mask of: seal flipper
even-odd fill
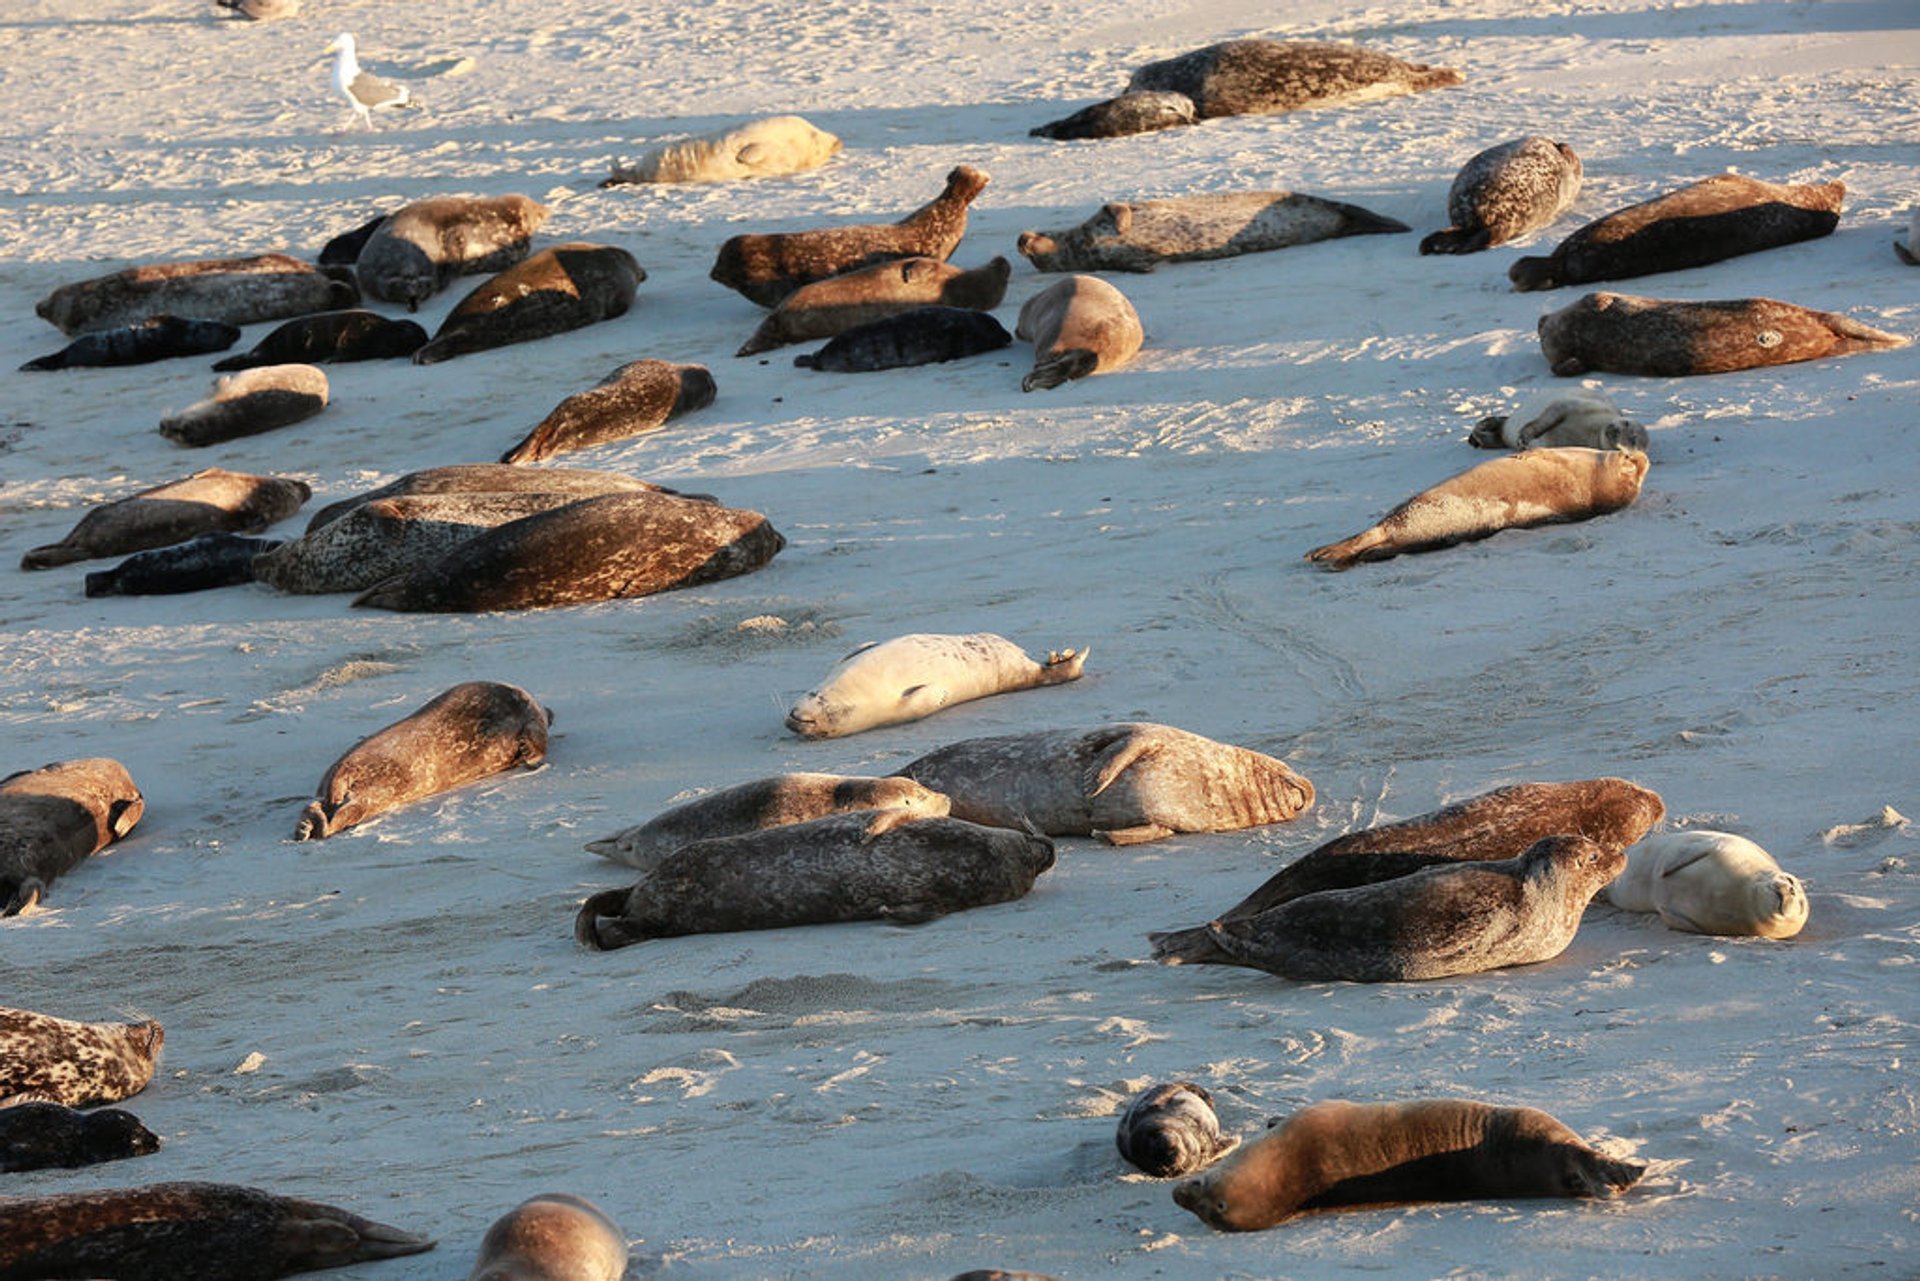
[[[1916,257],[1909,247],[1897,241],[1893,245],[1896,254],[1904,264],[1911,266],[1920,266],[1920,257]]]
[[[1234,958],[1217,944],[1209,925],[1169,931],[1149,933],[1147,937],[1152,948],[1154,959],[1170,965],[1187,964],[1236,964]]]
[[[331,835],[333,830],[330,826],[330,816],[324,802],[318,798],[307,805],[297,823],[293,836],[294,841],[303,841],[313,839],[322,839]]]
[[[860,842],[863,846],[883,835],[901,826],[919,820],[922,816],[903,806],[870,811]]]
[[[1421,241],[1418,252],[1423,255],[1442,254],[1465,254],[1485,250],[1491,242],[1491,231],[1484,227],[1472,230],[1449,227],[1432,233]]]
[[[0,906],[0,917],[16,916],[35,906],[45,891],[45,882],[36,877],[27,877],[13,884],[4,906]],[[6,889],[6,884],[0,881],[0,890]]]
[[[1115,846],[1124,846],[1160,840],[1175,834],[1173,829],[1157,824],[1150,823],[1125,828],[1107,829],[1096,829],[1092,834],[1104,843]]]
[[[1492,449],[1505,449],[1505,443],[1503,431],[1509,416],[1497,415],[1483,418],[1471,431],[1467,439],[1469,444],[1475,448]]]
[[[1083,774],[1083,790],[1088,799],[1097,797],[1113,784],[1126,769],[1157,751],[1159,744],[1127,729],[1116,732],[1109,741],[1101,745],[1099,752],[1088,764]]]

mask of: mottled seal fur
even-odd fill
[[[60,351],[21,364],[20,371],[46,371],[83,367],[113,367],[134,365],[225,350],[240,338],[240,327],[219,321],[188,319],[162,313],[128,325],[85,333]]]
[[[629,1265],[625,1233],[603,1210],[585,1198],[563,1193],[547,1193],[530,1198],[494,1222],[486,1232],[468,1281],[620,1281]]]
[[[1345,236],[1407,232],[1407,225],[1354,205],[1287,191],[1255,191],[1129,202],[1109,202],[1077,227],[1051,232],[1027,231],[1018,236],[1017,249],[1041,272],[1103,271],[1147,272],[1166,262],[1200,261],[1275,250]]]
[[[518,444],[503,454],[499,462],[511,464],[527,463],[656,430],[674,418],[712,404],[716,394],[716,384],[709,369],[699,364],[678,364],[656,359],[643,359],[622,364],[593,387],[565,398]]]
[[[1017,827],[1029,824],[1050,835],[1097,836],[1111,844],[1136,844],[1183,832],[1214,832],[1287,821],[1313,805],[1312,783],[1273,757],[1159,724],[1134,722],[964,740],[929,752],[896,772],[949,796],[954,817],[999,826]]]
[[[32,1100],[76,1108],[117,1102],[140,1092],[150,1082],[164,1042],[164,1032],[158,1021],[84,1023],[19,1009],[0,1007],[0,1108]]]
[[[343,363],[411,356],[429,337],[416,321],[391,319],[366,309],[345,309],[298,317],[279,325],[246,352],[220,360],[212,366],[216,372],[242,370],[258,366],[293,363]]]
[[[736,127],[658,145],[629,165],[614,163],[610,175],[599,184],[602,188],[624,184],[722,181],[796,173],[820,167],[841,150],[841,140],[797,115],[780,115],[753,120]]]
[[[837,662],[817,686],[796,702],[785,718],[787,729],[806,739],[838,737],[871,728],[920,719],[950,705],[996,694],[1070,682],[1082,675],[1087,650],[1051,651],[1044,662],[1031,659],[1022,648],[993,633],[959,635],[917,633],[859,646]]]
[[[1019,899],[1054,861],[1053,842],[1033,832],[978,825],[948,817],[924,818],[909,810],[887,809],[834,815],[740,835],[695,841],[666,856],[636,885],[589,897],[576,918],[575,937],[589,947],[606,950],[663,937],[876,919],[915,925],[956,911]]]
[[[330,387],[324,371],[310,364],[265,365],[217,377],[211,396],[161,420],[158,433],[184,446],[202,447],[299,423],[321,412],[329,402]]]
[[[1410,63],[1362,47],[1334,43],[1247,38],[1216,44],[1140,67],[1129,80],[1128,91],[1158,90],[1183,94],[1191,100],[1200,119],[1240,114],[1275,113],[1303,108],[1360,102],[1462,83],[1463,75],[1455,69]]]
[[[590,469],[558,467],[534,468],[494,463],[453,464],[406,473],[391,482],[320,508],[311,518],[306,531],[311,532],[343,516],[356,507],[380,498],[438,494],[523,491],[565,493],[583,497],[619,492],[676,492],[620,473]]]
[[[306,482],[208,468],[180,479],[92,508],[60,542],[32,549],[22,557],[22,569],[38,570],[82,560],[120,555],[176,543],[206,532],[257,531],[291,515],[312,493]]]
[[[322,839],[386,811],[519,766],[535,767],[545,760],[551,715],[521,688],[497,682],[475,681],[453,686],[404,719],[359,742],[329,768],[318,787],[318,797],[306,807],[294,831],[294,840]]]
[[[1071,380],[1111,371],[1133,360],[1144,340],[1143,326],[1132,304],[1118,288],[1092,275],[1070,275],[1029,298],[1020,311],[1015,336],[1035,344],[1035,364],[1021,382],[1023,392],[1056,387]]]
[[[1427,1099],[1398,1104],[1360,1104],[1335,1100],[1318,1102],[1279,1122],[1213,1169],[1174,1187],[1175,1202],[1218,1230],[1241,1231],[1267,1228],[1308,1212],[1336,1207],[1433,1201],[1560,1197],[1606,1198],[1638,1181],[1646,1166],[1605,1157],[1549,1113],[1527,1107],[1497,1107],[1471,1100]]]
[[[144,798],[123,765],[112,758],[92,757],[53,763],[34,770],[17,772],[0,780],[0,916],[13,916],[32,906],[55,880],[91,855],[130,833],[144,813]]]
[[[1197,119],[1193,100],[1183,93],[1149,90],[1142,90],[1094,103],[1062,119],[1038,126],[1029,131],[1031,136],[1060,140],[1091,140],[1133,135],[1195,124]]]
[[[1115,1141],[1121,1158],[1145,1173],[1158,1178],[1181,1177],[1206,1167],[1239,1145],[1239,1138],[1221,1134],[1211,1094],[1202,1087],[1189,1081],[1153,1085],[1132,1099],[1119,1120]]]
[[[1567,390],[1545,389],[1522,403],[1512,414],[1484,417],[1469,434],[1468,443],[1478,448],[1514,450],[1573,447],[1647,451],[1650,441],[1646,427],[1626,417],[1604,394],[1592,389],[1578,388]]]
[[[49,1168],[74,1168],[150,1154],[158,1150],[160,1139],[126,1111],[109,1108],[86,1113],[55,1103],[33,1101],[0,1107],[0,1173]]]
[[[943,192],[932,201],[892,224],[869,224],[790,232],[734,235],[721,246],[709,278],[770,309],[802,285],[890,259],[924,256],[943,261],[950,256],[965,232],[969,205],[990,180],[985,172],[964,164],[950,171]]]
[[[253,560],[283,545],[283,540],[251,538],[231,533],[219,532],[200,535],[181,543],[140,552],[108,570],[87,573],[83,584],[86,597],[121,595],[162,595],[195,592],[254,581]]]
[[[1583,166],[1572,147],[1538,135],[1530,135],[1492,147],[1472,157],[1455,178],[1448,192],[1447,211],[1451,225],[1424,238],[1418,247],[1421,254],[1460,254],[1474,252],[1515,240],[1548,226],[1574,203],[1581,188]]]
[[[130,325],[158,315],[217,321],[238,326],[357,305],[359,291],[349,282],[301,260],[281,253],[248,257],[143,265],[57,288],[36,305],[36,313],[69,335]]]
[[[964,270],[933,258],[919,256],[882,262],[801,286],[783,299],[735,354],[742,357],[792,343],[834,337],[853,328],[926,304],[990,311],[1002,303],[1011,273],[1011,263],[1002,255],[977,269]]]
[[[546,337],[621,316],[631,307],[638,286],[647,275],[628,251],[612,246],[569,241],[540,251],[485,281],[454,306],[429,342],[413,353],[414,364],[433,364],[461,355]]]
[[[1709,301],[1673,301],[1599,291],[1540,318],[1537,328],[1543,354],[1555,375],[1573,376],[1596,371],[1669,377],[1737,371],[1907,345],[1911,339],[1873,328],[1838,313],[1819,311],[1768,298]]]
[[[1731,833],[1705,830],[1688,830],[1651,835],[1627,850],[1627,866],[1605,891],[1606,900],[1623,910],[1657,913],[1669,928],[1703,934],[1786,939],[1798,933],[1806,922],[1809,904],[1801,880],[1782,870],[1770,854],[1755,842]]]
[[[511,194],[493,198],[435,197],[409,203],[382,220],[364,242],[353,267],[361,289],[375,299],[406,306],[411,311],[460,275],[497,272],[528,257],[532,235],[546,222],[551,209],[523,195]]]
[[[795,357],[794,366],[828,372],[870,372],[952,361],[1010,346],[1013,336],[989,313],[963,308],[931,305],[918,307],[858,325],[832,338],[820,350]]]

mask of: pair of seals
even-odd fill
[[[151,1081],[164,1041],[164,1030],[158,1021],[85,1023],[20,1009],[0,1007],[0,1110],[32,1100],[74,1108],[117,1102],[138,1093]]]
[[[17,772],[0,781],[0,916],[14,916],[34,905],[52,882],[92,854],[130,833],[144,813],[144,798],[123,765],[112,758],[96,757],[53,763],[36,770]]]
[[[804,285],[785,296],[735,354],[742,357],[791,343],[834,337],[857,327],[922,306],[936,305],[990,312],[1003,301],[1012,268],[1006,257],[996,257],[980,269],[964,270],[931,257],[919,256],[890,260]]]
[[[1750,840],[1730,833],[1695,829],[1649,836],[1627,851],[1627,868],[1606,888],[1605,898],[1616,907],[1637,912],[1656,912],[1669,928],[1701,934],[1788,939],[1798,933],[1807,919],[1809,904],[1800,880],[1783,870],[1765,849]]]
[[[1109,371],[1130,362],[1144,342],[1144,329],[1132,304],[1120,290],[1095,276],[1071,275],[1026,300],[1016,324],[1016,336],[1035,345],[1035,364],[1022,381],[1022,392],[1055,387],[1067,381]]]
[[[104,1162],[150,1154],[158,1150],[161,1141],[131,1113],[113,1108],[84,1112],[51,1102],[30,1101],[0,1107],[0,1173],[49,1168],[79,1168]]]
[[[1581,188],[1584,167],[1572,147],[1538,135],[1530,135],[1485,150],[1470,159],[1451,184],[1446,204],[1451,225],[1424,238],[1418,248],[1421,254],[1459,254],[1475,252],[1516,239],[1546,227],[1573,204]]]
[[[441,362],[465,354],[543,338],[621,316],[631,308],[638,285],[648,277],[630,253],[615,246],[570,242],[545,249],[503,270],[470,292],[447,315],[431,340],[413,353],[413,363],[423,365]]]
[[[310,364],[280,364],[255,367],[215,379],[213,395],[161,420],[157,431],[181,445],[199,447],[260,433],[301,422],[321,412],[329,402],[329,383],[324,371]]]
[[[710,371],[698,364],[677,364],[655,359],[643,359],[622,364],[591,389],[566,397],[521,442],[502,455],[500,462],[510,464],[526,463],[655,430],[676,417],[712,404],[717,389]]]
[[[662,144],[648,151],[631,165],[613,164],[610,176],[598,184],[603,188],[624,184],[722,181],[790,174],[818,168],[842,149],[841,140],[797,115],[780,115],[754,120],[733,128]]]
[[[1110,202],[1078,226],[1053,232],[1025,231],[1018,237],[1017,248],[1039,271],[1151,271],[1162,263],[1208,260],[1266,251],[1354,235],[1406,232],[1409,226],[1355,205],[1287,191],[1256,191],[1130,202]]]
[[[1116,1144],[1122,1158],[1152,1177],[1165,1178],[1189,1174],[1211,1164],[1240,1144],[1238,1137],[1221,1135],[1211,1093],[1190,1081],[1153,1085],[1129,1102],[1116,1128]]]
[[[984,311],[929,304],[858,325],[834,337],[816,352],[795,357],[794,366],[829,372],[869,372],[949,361],[1004,348],[1013,340],[999,321]]]
[[[57,288],[35,305],[37,314],[69,335],[133,325],[160,314],[238,326],[356,305],[360,298],[354,285],[287,254],[268,254],[259,256],[144,265]]]
[[[230,533],[216,532],[201,535],[182,543],[140,552],[108,570],[87,573],[83,584],[86,596],[181,594],[255,581],[254,559],[283,545],[283,540],[250,538]]]
[[[1199,120],[1239,114],[1261,114],[1385,98],[1461,83],[1465,77],[1455,69],[1410,63],[1363,47],[1335,43],[1247,38],[1212,45],[1138,68],[1129,80],[1128,92],[1155,91],[1179,93],[1191,100]]]
[[[1541,391],[1510,414],[1484,417],[1471,432],[1467,442],[1477,448],[1515,450],[1574,447],[1646,451],[1650,442],[1646,427],[1625,417],[1601,392],[1583,388]]]
[[[31,549],[22,557],[21,568],[36,571],[86,559],[126,554],[177,543],[205,532],[257,531],[291,515],[312,493],[306,482],[209,468],[91,509],[60,542]]]
[[[364,242],[355,259],[355,274],[362,290],[376,299],[405,306],[411,312],[459,275],[497,272],[528,257],[532,235],[546,222],[551,209],[521,194],[492,198],[436,197],[409,203],[382,220]]]
[[[547,1193],[530,1198],[494,1222],[487,1231],[468,1281],[620,1281],[629,1265],[626,1235],[606,1213],[586,1198],[562,1193]]]
[[[1043,663],[1032,659],[1019,647],[994,633],[963,634],[913,634],[859,646],[835,664],[818,686],[801,698],[786,715],[786,728],[804,738],[828,738],[923,718],[949,705],[997,694],[1074,681],[1082,675],[1087,650],[1052,651]]]
[[[537,469],[494,463],[450,465],[407,473],[387,484],[322,507],[312,516],[306,529],[310,533],[369,502],[388,497],[498,492],[536,492],[567,493],[579,498],[617,492],[675,492],[619,473],[590,469],[558,467]]]
[[[119,367],[226,350],[238,340],[241,332],[238,326],[215,320],[190,319],[161,313],[127,325],[87,332],[59,351],[21,364],[21,371],[47,371],[81,367]]]
[[[423,327],[411,320],[394,320],[365,309],[345,309],[298,317],[276,327],[247,352],[217,361],[212,368],[217,372],[229,372],[261,366],[294,363],[341,363],[410,356],[429,339]]]
[[[1668,377],[1737,371],[1907,345],[1910,339],[1873,328],[1844,316],[1766,298],[1686,302],[1598,292],[1540,318],[1537,328],[1543,354],[1555,375],[1572,376],[1598,371]]]

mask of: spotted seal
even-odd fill
[[[113,1108],[84,1112],[55,1103],[31,1101],[0,1107],[0,1173],[49,1168],[74,1168],[150,1154],[158,1150],[160,1139],[129,1112]]]
[[[1238,1146],[1239,1138],[1221,1133],[1211,1093],[1190,1081],[1153,1085],[1132,1099],[1122,1114],[1116,1130],[1116,1145],[1122,1158],[1145,1173],[1158,1178],[1179,1177],[1207,1167]]]
[[[201,447],[292,425],[317,415],[329,404],[330,387],[325,372],[312,364],[280,364],[255,367],[216,378],[212,395],[160,420],[158,433],[184,446]]]
[[[1406,224],[1351,204],[1284,190],[1209,194],[1169,199],[1108,203],[1077,227],[1051,232],[1025,231],[1017,238],[1018,251],[1043,272],[1121,271],[1148,272],[1165,263],[1209,260],[1267,251],[1355,235],[1399,233],[1411,230]]]
[[[1068,381],[1114,370],[1132,360],[1144,341],[1144,330],[1134,306],[1119,289],[1093,275],[1070,275],[1029,298],[1022,308],[1016,325],[1015,336],[1035,344],[1035,365],[1021,382],[1023,392],[1056,387]]]
[[[1605,890],[1605,898],[1616,907],[1635,912],[1655,912],[1672,929],[1703,934],[1784,939],[1796,935],[1806,923],[1810,904],[1800,879],[1783,871],[1764,847],[1735,834],[1705,829],[1652,834],[1627,850],[1627,867]]]
[[[0,781],[0,916],[14,916],[34,905],[54,881],[94,853],[129,834],[144,814],[144,798],[124,766],[112,758],[96,757],[57,762],[34,770],[16,772]]]
[[[1651,442],[1646,427],[1627,418],[1602,392],[1585,388],[1558,390],[1550,388],[1536,393],[1510,414],[1483,417],[1470,434],[1467,441],[1476,448],[1517,450],[1568,447],[1646,450]]]
[[[1446,208],[1451,225],[1424,238],[1418,247],[1421,254],[1461,254],[1475,252],[1521,238],[1547,226],[1572,205],[1580,193],[1583,171],[1581,160],[1570,146],[1539,135],[1528,135],[1482,151],[1469,160],[1450,185]]]
[[[361,289],[375,299],[405,306],[410,312],[461,275],[498,272],[528,257],[533,234],[545,223],[552,210],[524,195],[510,194],[492,198],[434,197],[409,203],[381,220],[361,246],[353,268]]]
[[[1013,338],[997,319],[984,311],[928,304],[858,325],[832,338],[820,350],[794,357],[794,366],[828,372],[870,372],[945,362],[1009,347]]]
[[[241,332],[237,326],[218,321],[188,319],[162,313],[128,325],[85,333],[57,352],[22,363],[20,371],[50,371],[70,368],[127,366],[226,350],[238,340]]]
[[[841,140],[798,115],[779,115],[757,119],[723,130],[657,145],[631,164],[614,163],[609,176],[598,184],[603,188],[624,184],[706,182],[786,175],[820,167],[842,150]]]
[[[261,366],[294,363],[344,363],[380,359],[408,357],[428,340],[426,332],[416,321],[391,319],[366,309],[344,309],[295,318],[275,327],[247,352],[225,358],[212,365],[215,372],[228,372]]]
[[[413,363],[423,365],[441,362],[465,354],[543,338],[621,316],[631,308],[638,285],[648,277],[630,253],[617,247],[580,242],[570,242],[544,249],[494,275],[465,296],[444,319],[431,340],[413,353]]]
[[[1070,682],[1082,676],[1087,649],[1051,651],[1044,662],[1031,659],[1023,649],[995,633],[961,635],[916,633],[861,645],[840,659],[815,688],[802,697],[786,715],[786,727],[800,737],[816,739],[837,737],[872,728],[920,719],[950,705],[1002,693]]]
[[[161,314],[239,326],[357,305],[360,296],[351,282],[284,253],[248,257],[140,265],[104,276],[59,287],[36,304],[36,314],[69,335],[132,325]]]
[[[1537,329],[1543,355],[1556,376],[1573,376],[1597,371],[1665,377],[1720,373],[1906,346],[1911,339],[1873,328],[1838,313],[1819,311],[1768,298],[1681,302],[1599,291],[1540,318]]]
[[[20,1009],[0,1007],[0,1108],[36,1101],[76,1108],[121,1101],[143,1090],[151,1080],[164,1042],[164,1030],[158,1021],[87,1023]]]
[[[585,1198],[563,1193],[547,1193],[530,1198],[495,1221],[486,1232],[468,1281],[619,1281],[626,1274],[629,1258],[625,1234],[603,1210]]]
[[[1360,46],[1335,43],[1248,38],[1219,43],[1140,67],[1129,80],[1128,92],[1151,90],[1183,94],[1193,102],[1196,116],[1203,120],[1227,115],[1277,113],[1303,108],[1357,103],[1458,84],[1465,78],[1457,69],[1410,63]]]
[[[180,543],[137,553],[109,569],[86,574],[83,587],[87,597],[180,594],[254,582],[254,559],[283,545],[284,540],[252,538],[216,531]]]
[[[618,492],[678,492],[620,473],[600,470],[559,467],[533,468],[495,463],[452,464],[403,474],[393,481],[319,508],[307,524],[309,533],[341,517],[362,504],[382,498],[455,493],[516,492],[572,493],[578,498]]]
[[[1002,303],[1011,273],[1011,263],[1000,255],[982,267],[966,271],[934,258],[918,256],[885,261],[801,286],[781,301],[735,354],[743,357],[791,343],[834,337],[853,328],[926,304],[990,311]]]
[[[39,570],[87,559],[121,555],[173,544],[206,532],[255,532],[290,516],[312,493],[304,481],[207,468],[186,477],[92,508],[60,542],[31,549],[21,558],[22,569]]]
[[[1195,124],[1197,119],[1193,100],[1183,93],[1142,90],[1094,103],[1062,119],[1037,126],[1029,131],[1030,136],[1059,140],[1091,140],[1133,135]]]
[[[499,461],[506,464],[527,463],[656,430],[672,419],[712,404],[717,390],[711,371],[699,364],[678,364],[656,359],[641,359],[620,365],[593,387],[565,398],[515,446],[504,453]]]

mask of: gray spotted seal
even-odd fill
[[[618,1281],[626,1274],[629,1258],[625,1234],[604,1210],[585,1198],[563,1193],[547,1193],[530,1198],[495,1221],[485,1234],[468,1281]]]
[[[205,532],[257,531],[291,515],[311,495],[310,487],[302,481],[208,468],[174,481],[92,508],[60,542],[30,549],[21,560],[22,569],[39,570],[87,559],[121,555],[176,543]]]
[[[1157,1179],[1188,1175],[1213,1163],[1239,1145],[1239,1138],[1221,1133],[1211,1093],[1190,1081],[1153,1085],[1132,1099],[1122,1114],[1116,1130],[1116,1145],[1123,1160]]]
[[[1001,636],[992,633],[954,634],[916,633],[861,645],[837,662],[815,688],[798,700],[786,716],[786,727],[803,738],[822,739],[923,718],[946,706],[996,694],[1070,682],[1082,676],[1087,650],[1051,651],[1043,663]]]
[[[1598,291],[1541,317],[1537,326],[1542,353],[1555,375],[1573,376],[1596,371],[1666,377],[1729,372],[1909,345],[1910,339],[1870,327],[1845,316],[1767,298],[1682,302]]]
[[[1548,226],[1572,205],[1581,190],[1583,165],[1570,145],[1531,134],[1482,151],[1470,159],[1451,184],[1446,203],[1451,225],[1424,238],[1418,247],[1421,254],[1459,254],[1475,252],[1515,240]]]
[[[1061,140],[1091,140],[1133,135],[1195,124],[1197,119],[1193,100],[1182,93],[1142,89],[1095,103],[1062,119],[1038,126],[1029,131],[1030,136]]]
[[[126,366],[226,350],[240,338],[240,327],[215,320],[189,319],[161,313],[127,325],[87,332],[57,352],[21,364],[20,371],[47,371],[71,368]]]
[[[466,295],[445,318],[432,339],[413,353],[413,364],[433,364],[465,354],[538,339],[619,317],[627,312],[646,273],[626,250],[606,245],[570,242],[544,249],[494,275]]]
[[[501,456],[502,464],[526,463],[656,430],[670,420],[713,403],[717,389],[710,370],[699,364],[680,364],[654,359],[642,359],[622,364],[592,388],[566,397],[519,443]]]
[[[1219,43],[1140,67],[1129,80],[1128,91],[1154,90],[1181,93],[1190,99],[1200,120],[1238,114],[1272,113],[1373,100],[1462,83],[1463,75],[1455,69],[1410,63],[1363,47],[1336,43],[1248,38]]]
[[[17,772],[0,781],[0,916],[14,916],[34,905],[54,881],[94,853],[131,832],[144,813],[144,798],[123,765],[112,758],[92,757],[53,763],[35,770]]]
[[[216,378],[212,395],[160,420],[158,433],[184,446],[202,447],[299,423],[321,412],[329,402],[330,387],[324,371],[310,364],[278,364],[251,368]]]
[[[0,1007],[0,1109],[31,1100],[76,1108],[117,1102],[140,1092],[150,1082],[164,1042],[164,1031],[158,1021],[85,1023],[20,1009]]]
[[[1689,830],[1650,835],[1627,850],[1627,867],[1604,891],[1607,901],[1624,910],[1657,913],[1669,928],[1701,934],[1786,939],[1798,933],[1805,924],[1810,906],[1800,879],[1784,871],[1765,849],[1749,839],[1730,833],[1706,830]]]
[[[1042,272],[1117,271],[1146,272],[1166,262],[1200,261],[1275,250],[1345,236],[1407,232],[1408,226],[1355,205],[1283,190],[1210,194],[1158,200],[1108,203],[1077,227],[1051,232],[1025,231],[1017,239],[1018,250]]]
[[[411,311],[460,275],[497,272],[528,257],[532,235],[546,222],[551,209],[523,195],[513,194],[490,198],[434,197],[409,203],[383,219],[365,241],[355,259],[354,270],[361,289],[375,299],[406,306]]]
[[[55,1103],[31,1101],[0,1107],[0,1173],[49,1168],[74,1168],[150,1154],[159,1149],[160,1139],[129,1112],[113,1108],[84,1112]]]
[[[917,256],[889,260],[801,286],[781,301],[735,354],[743,357],[791,343],[834,337],[855,327],[923,305],[938,305],[990,312],[1003,301],[1012,267],[1003,255],[976,269],[965,270],[931,257]]]
[[[1467,441],[1476,448],[1516,450],[1566,447],[1648,450],[1650,439],[1645,426],[1627,418],[1603,393],[1585,388],[1558,390],[1549,388],[1534,395],[1509,414],[1484,417],[1471,432]]]
[[[593,469],[557,467],[534,468],[496,463],[452,464],[406,473],[388,483],[321,507],[309,520],[308,533],[340,518],[359,505],[382,498],[440,494],[520,491],[562,493],[583,497],[619,492],[676,492],[620,473]]]
[[[961,359],[1010,346],[1012,337],[994,316],[980,310],[927,304],[858,325],[830,339],[820,350],[795,357],[794,366],[827,372],[872,372]]]
[[[55,289],[35,306],[37,314],[69,335],[133,325],[157,315],[216,321],[238,326],[357,305],[359,291],[349,282],[285,253],[247,257],[143,265]]]
[[[429,339],[425,331],[416,321],[391,319],[366,309],[343,309],[290,319],[268,333],[247,352],[221,359],[212,366],[216,372],[227,372],[267,365],[294,363],[344,363],[378,359],[408,357]]]
[[[1116,369],[1132,360],[1144,341],[1144,330],[1134,306],[1118,288],[1092,275],[1070,275],[1029,298],[1019,313],[1015,335],[1035,345],[1035,365],[1021,382],[1023,392],[1056,387],[1065,382]]]
[[[630,164],[614,163],[610,175],[599,184],[602,188],[626,184],[724,181],[791,174],[820,167],[841,150],[841,140],[797,115],[779,115],[758,119],[715,132],[660,144]]]
[[[216,531],[173,545],[141,551],[107,570],[87,573],[83,588],[88,597],[180,594],[254,582],[253,560],[283,545],[283,540],[253,538]]]

